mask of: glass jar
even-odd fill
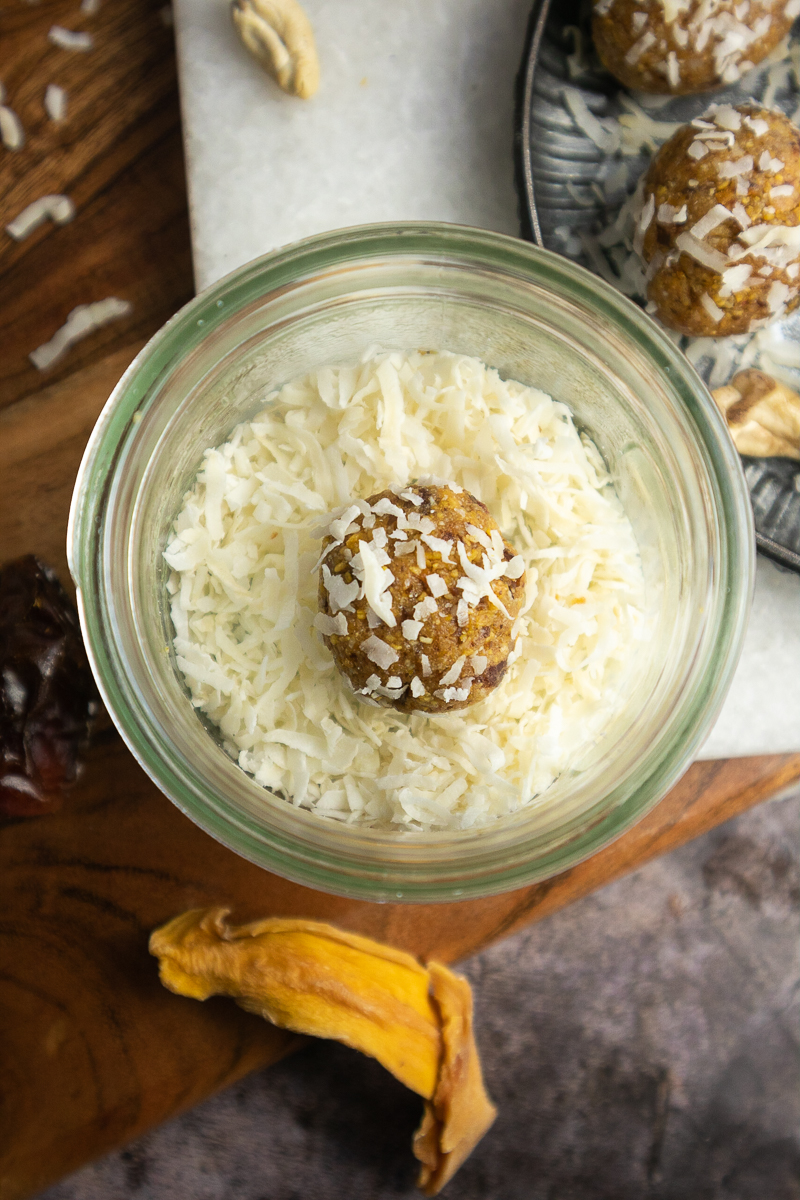
[[[511,890],[563,871],[617,837],[658,802],[691,762],[720,709],[740,653],[752,588],[754,549],[750,507],[738,456],[708,391],[681,353],[637,307],[579,266],[517,239],[463,227],[422,223],[363,227],[317,236],[244,266],[191,301],[142,350],[115,388],[89,441],[76,484],[67,543],[86,644],[108,710],[135,757],[163,792],[213,837],[262,867],[317,889],[374,901],[445,901]],[[339,824],[295,807],[260,787],[225,753],[216,734],[195,711],[174,660],[163,551],[170,527],[207,448],[222,443],[235,425],[259,411],[267,392],[295,376],[326,364],[352,361],[376,343],[383,349],[434,348],[475,355],[508,377],[534,385],[569,405],[605,458],[639,543],[654,624],[626,700],[598,743],[551,785],[544,802],[475,830],[418,834],[384,832]]]

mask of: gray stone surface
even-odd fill
[[[482,954],[465,965],[475,992],[478,1032],[489,1090],[501,1109],[496,1125],[444,1194],[462,1200],[797,1200],[798,1180],[798,828],[800,797],[766,804]],[[397,1200],[416,1196],[410,1143],[421,1103],[372,1061],[336,1045],[317,1043],[268,1071],[258,1074],[47,1191],[41,1200]]]

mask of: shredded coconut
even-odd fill
[[[452,543],[446,539],[439,538],[430,533],[422,533],[420,540],[426,544],[431,550],[440,555],[443,561],[449,563],[451,560],[450,556],[452,548]]]
[[[81,32],[71,31],[58,25],[54,25],[49,29],[48,40],[54,45],[64,49],[87,52],[93,48],[94,42],[91,34],[87,32]]]
[[[724,313],[708,294],[704,292],[700,298],[700,303],[711,318],[717,323],[722,320]]]
[[[676,239],[677,248],[697,261],[715,271],[722,273],[730,264],[729,259],[726,255],[703,242],[699,241],[687,232],[679,235]]]
[[[345,636],[348,631],[346,618],[343,612],[338,612],[335,618],[323,613],[318,613],[314,620],[314,627],[320,631],[323,635],[328,636],[336,635]]]
[[[325,817],[391,830],[466,829],[544,800],[548,785],[596,741],[626,694],[644,632],[642,574],[633,534],[596,449],[576,432],[567,407],[464,356],[411,353],[375,354],[360,364],[314,372],[265,397],[266,408],[205,457],[195,484],[185,497],[165,550],[177,662],[195,704],[221,729],[225,747],[262,786]],[[359,699],[349,690],[322,641],[316,603],[319,516],[387,488],[412,486],[431,474],[466,488],[487,506],[526,569],[527,592],[505,678],[487,698],[466,710],[429,715],[374,706],[375,697],[397,698],[406,691],[397,675],[386,678],[379,664]],[[461,663],[454,683],[430,681],[451,703],[468,698],[472,680],[488,666],[484,655]],[[410,694],[422,696],[433,669],[424,652]],[[381,443],[390,388],[394,432]],[[495,564],[486,550],[483,577],[512,564]],[[331,811],[327,797],[337,794],[342,806]],[[390,651],[377,628],[371,637]],[[342,629],[342,612],[328,618]],[[337,404],[324,403],[332,388]],[[434,597],[419,602],[437,609]]]
[[[618,148],[620,141],[620,135],[613,126],[613,122],[603,121],[592,113],[582,93],[575,88],[565,87],[563,93],[565,103],[578,129],[582,132],[603,151],[607,153],[612,153]]]
[[[45,370],[55,363],[74,344],[111,321],[119,319],[129,314],[133,310],[130,302],[111,297],[104,300],[78,306],[70,312],[65,323],[48,342],[40,346],[29,354],[30,360],[38,370]]]
[[[721,223],[730,219],[736,219],[731,211],[718,203],[713,205],[711,209],[687,231],[692,237],[702,240]]]
[[[423,622],[427,617],[432,615],[438,611],[438,606],[435,599],[428,597],[424,597],[423,600],[417,603],[414,608],[414,620]]]
[[[725,298],[729,297],[742,289],[752,274],[752,267],[746,262],[726,269],[722,274],[722,285],[719,291],[720,297]]]
[[[60,225],[71,221],[75,215],[75,205],[66,195],[46,195],[31,203],[12,221],[6,227],[7,232],[16,240],[21,241],[47,220],[52,220],[54,224]]]
[[[754,161],[752,155],[744,155],[736,160],[726,160],[720,163],[718,167],[718,174],[722,179],[733,178],[740,176],[748,175],[752,172],[754,165]]]
[[[448,593],[448,588],[446,583],[442,577],[434,573],[426,576],[426,581],[432,596],[436,599],[440,598]]]
[[[67,113],[67,93],[63,87],[50,83],[46,88],[43,103],[46,114],[53,122],[60,122],[66,119]]]
[[[400,658],[398,654],[391,646],[374,635],[372,635],[362,643],[362,647],[368,658],[384,671]],[[393,686],[400,686],[400,681]],[[392,686],[390,680],[388,686]]]
[[[460,656],[452,665],[446,673],[440,678],[440,685],[445,687],[455,683],[459,678],[463,669],[466,660],[466,656]]]
[[[0,105],[0,139],[6,149],[13,151],[21,149],[25,143],[25,136],[23,127],[20,119],[14,110],[4,105]]]

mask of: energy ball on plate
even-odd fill
[[[749,103],[735,107],[719,104],[680,129],[658,151],[643,181],[643,205],[637,217],[634,243],[646,265],[648,309],[673,329],[687,335],[719,337],[749,332],[795,308],[800,296],[800,131],[781,113]]]
[[[370,701],[402,711],[444,712],[464,708],[486,697],[503,679],[513,648],[513,628],[525,592],[524,561],[505,541],[486,507],[457,484],[434,482],[386,490],[348,506],[328,527],[320,568],[318,627],[339,669],[356,693]]]
[[[788,32],[795,17],[800,13],[800,0],[613,0],[594,0],[592,33],[595,47],[606,68],[625,86],[651,93],[682,95],[711,90],[733,83],[765,57]]]

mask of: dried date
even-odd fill
[[[87,743],[93,722],[99,710],[99,696],[84,649],[77,612],[53,571],[31,555],[6,563],[0,570],[0,816],[26,816],[42,814],[60,806],[63,794],[79,776],[81,754]]]

